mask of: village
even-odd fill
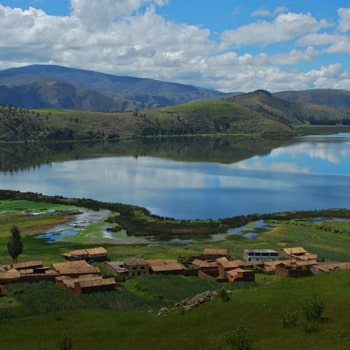
[[[175,259],[153,259],[145,260],[141,258],[129,258],[123,261],[109,261],[107,249],[100,247],[96,247],[71,251],[63,254],[64,261],[45,266],[41,260],[16,263],[5,265],[0,265],[0,296],[6,295],[7,291],[5,285],[10,283],[48,281],[55,282],[72,293],[81,294],[122,289],[122,281],[138,276],[152,274],[174,274],[188,276],[196,276],[218,282],[254,282],[256,273],[274,274],[279,276],[292,277],[304,277],[341,270],[350,269],[350,262],[326,262],[301,247],[284,248],[279,252],[269,249],[244,250],[243,254],[244,260],[236,260],[231,257],[227,249],[205,248],[202,255],[189,257],[186,262],[180,262]],[[104,276],[96,263],[103,263],[109,277]]]

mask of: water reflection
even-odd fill
[[[253,154],[247,159],[225,164],[216,162],[216,158],[229,159],[215,152],[214,158],[208,155],[206,162],[177,161],[153,156],[114,156],[101,153],[86,154],[78,160],[55,162],[21,172],[0,172],[0,180],[2,188],[45,193],[49,195],[62,195],[68,197],[82,197],[111,202],[118,202],[141,205],[158,215],[183,219],[210,218],[220,218],[252,213],[264,213],[289,210],[300,210],[348,207],[350,200],[350,154],[350,134],[344,134],[336,137],[312,137],[301,138],[283,147],[277,147],[264,156]],[[157,153],[162,154],[162,148],[158,144]]]

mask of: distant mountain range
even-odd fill
[[[130,111],[137,111],[153,109],[161,107],[177,105],[197,101],[212,101],[242,94],[238,92],[226,93],[214,90],[188,85],[161,81],[152,79],[112,75],[86,70],[70,68],[53,65],[32,65],[23,67],[7,69],[0,72],[0,104],[7,105],[14,105],[21,108],[36,109],[52,108],[107,112]],[[333,107],[339,109],[350,109],[350,92],[345,90],[325,89],[313,89],[301,91],[284,91],[273,93],[274,97],[289,101]],[[242,98],[235,100],[243,102]]]
[[[274,96],[291,101],[304,103],[308,103],[326,106],[332,107],[340,109],[350,109],[350,91],[345,90],[331,89],[312,89],[314,90],[292,91],[285,91],[279,92],[274,94]]]
[[[48,108],[55,108],[85,110],[106,112],[117,111],[135,111],[173,105],[202,100],[217,100],[228,95],[218,91],[187,85],[160,81],[151,79],[112,75],[91,71],[52,65],[32,65],[24,67],[7,69],[0,72],[0,104],[10,104],[23,108],[37,109]]]
[[[0,141],[16,142],[21,141],[96,140],[116,140],[121,137],[192,135],[259,135],[265,137],[271,136],[284,138],[296,135],[302,126],[327,125],[344,127],[350,125],[350,92],[343,90],[321,90],[289,91],[273,93],[263,90],[246,93],[224,93],[192,86],[139,78],[114,76],[90,71],[53,66],[34,65],[26,67],[9,69],[0,72]],[[41,109],[40,113],[31,109]]]

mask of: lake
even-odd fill
[[[254,139],[246,145],[236,139],[221,139],[179,140],[171,145],[155,141],[156,145],[149,141],[134,148],[129,144],[120,143],[114,146],[90,145],[78,150],[76,145],[61,145],[61,152],[39,146],[24,146],[20,149],[13,149],[18,146],[1,146],[0,151],[0,187],[4,189],[37,192],[49,195],[91,198],[102,201],[133,204],[145,207],[155,214],[180,219],[214,219],[253,213],[266,213],[282,211],[336,208],[348,208],[350,203],[350,133],[324,136],[312,136],[297,138],[285,145],[275,147],[261,144]],[[192,150],[198,146],[198,153]],[[205,148],[212,144],[210,151]]]

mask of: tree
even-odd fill
[[[23,251],[23,243],[21,239],[21,235],[20,231],[17,226],[14,225],[11,229],[11,235],[10,239],[7,244],[8,253],[12,258],[16,263],[18,261],[18,257]]]

